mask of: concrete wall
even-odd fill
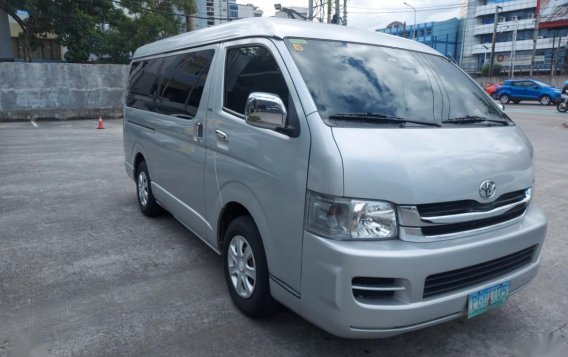
[[[101,115],[105,118],[114,118],[121,117],[124,93],[128,77],[128,66],[124,65],[52,63],[0,63],[0,120],[25,120],[47,118],[67,119],[76,118],[93,118]]]

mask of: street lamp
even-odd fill
[[[414,40],[416,37],[416,8],[406,2],[404,2],[404,6],[405,5],[409,7],[414,10],[414,18],[413,31],[413,35],[412,39]]]

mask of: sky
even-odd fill
[[[412,9],[404,5],[405,0],[348,0],[347,4],[348,12],[348,25],[373,30],[384,27],[394,21],[406,21],[409,26],[414,22],[414,13]],[[459,17],[461,0],[406,0],[406,2],[417,9],[417,23],[443,20],[455,17]],[[308,7],[308,0],[237,0],[237,3],[252,3],[260,8],[264,11],[264,16],[273,16],[275,12],[274,7],[274,3],[279,3],[285,7]],[[314,0],[314,3],[319,3],[319,0]],[[344,0],[340,0],[341,5]]]

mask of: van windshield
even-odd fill
[[[342,126],[350,122],[364,122],[371,125],[387,125],[405,121],[413,124],[428,123],[428,127],[435,127],[461,124],[512,125],[512,123],[468,76],[447,59],[441,56],[366,44],[324,40],[288,38],[285,42],[299,69],[322,118],[331,126],[340,121]]]

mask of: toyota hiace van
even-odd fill
[[[254,18],[237,21],[161,40],[141,47],[133,55],[125,103],[124,152],[127,175],[135,181],[139,207],[146,216],[154,216],[166,210],[223,258],[226,283],[234,304],[248,316],[257,317],[271,313],[278,302],[334,335],[356,338],[386,337],[464,317],[473,317],[506,302],[507,298],[527,285],[537,273],[547,222],[543,212],[531,202],[534,173],[532,164],[533,148],[522,131],[456,64],[429,47],[407,39],[347,27],[290,20]]]

